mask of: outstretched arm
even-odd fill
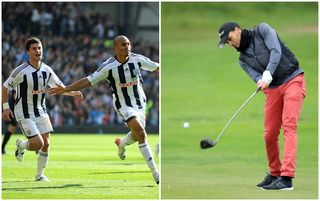
[[[48,94],[51,95],[62,95],[60,94],[70,95],[74,92],[79,91],[81,89],[85,88],[89,86],[91,86],[91,84],[87,78],[85,77],[73,83],[72,84],[65,87],[59,86],[55,88],[52,88],[48,89]]]
[[[73,91],[69,92],[66,92],[61,95],[71,96],[75,98],[83,99],[83,95],[81,91]]]

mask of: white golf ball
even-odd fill
[[[189,128],[189,126],[190,126],[188,122],[184,122],[183,127],[185,128]]]

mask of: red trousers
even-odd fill
[[[297,138],[297,128],[299,115],[301,110],[304,97],[305,97],[306,91],[304,75],[300,74],[288,82],[276,88],[268,88],[263,90],[266,96],[264,116],[264,132],[265,146],[269,164],[269,170],[271,175],[276,176],[287,176],[294,177],[296,162]],[[284,134],[284,144],[283,161],[280,160],[280,152],[278,140],[278,135],[279,137],[281,126]]]

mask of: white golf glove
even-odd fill
[[[271,74],[269,70],[265,70],[262,75],[262,81],[268,84],[269,85],[272,81],[273,79]]]

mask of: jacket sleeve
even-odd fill
[[[258,30],[261,36],[264,40],[266,46],[269,50],[270,52],[270,59],[268,64],[266,70],[269,70],[271,74],[275,74],[274,73],[278,66],[280,62],[282,51],[281,53],[281,48],[278,37],[276,31],[267,24],[266,23],[262,23],[258,26]]]
[[[241,67],[250,77],[250,78],[256,82],[257,82],[262,78],[262,74],[261,74],[258,72],[253,68],[245,62],[241,60],[239,60],[239,63]]]

